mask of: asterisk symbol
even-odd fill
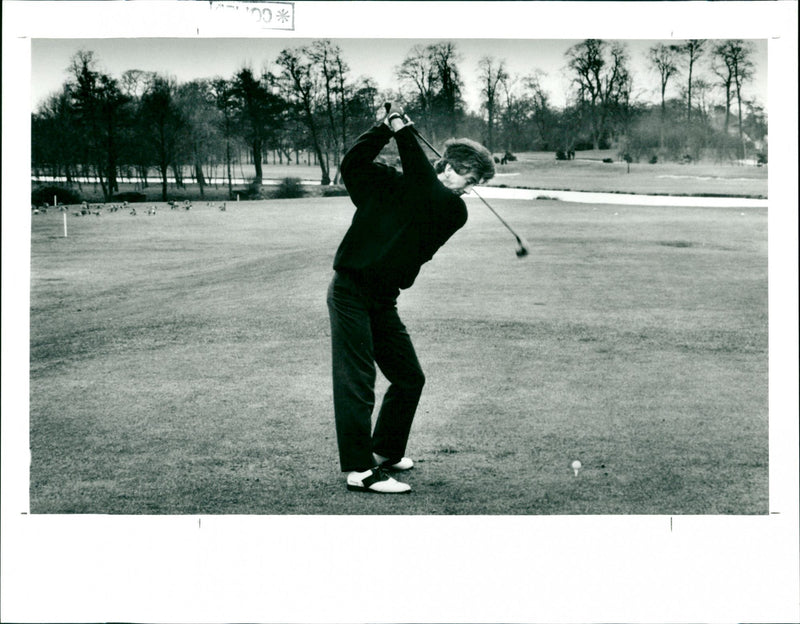
[[[289,20],[289,14],[287,10],[283,9],[277,12],[277,20],[283,23]]]

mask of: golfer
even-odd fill
[[[412,286],[422,266],[467,221],[467,209],[460,196],[495,174],[492,156],[484,146],[465,138],[447,141],[443,157],[433,166],[418,143],[413,125],[406,115],[396,112],[379,116],[380,122],[358,138],[341,163],[342,178],[356,209],[352,222],[337,251],[333,266],[335,273],[328,290],[327,300],[331,322],[334,412],[341,470],[347,473],[346,481],[348,490],[383,493],[405,493],[411,488],[388,474],[411,469],[415,463],[405,455],[408,438],[425,379],[410,338],[397,312],[397,299],[401,290]],[[403,172],[374,161],[393,136],[399,152]],[[372,430],[372,414],[375,403],[376,364],[390,383]]]

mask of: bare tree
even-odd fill
[[[482,108],[487,112],[487,147],[490,151],[494,151],[494,135],[495,119],[499,108],[498,95],[498,88],[507,81],[509,77],[505,67],[505,60],[496,61],[493,57],[485,56],[480,59],[478,64],[479,76],[482,85],[481,92],[483,97]]]
[[[136,123],[132,133],[132,140],[127,142],[125,154],[126,162],[135,169],[139,184],[145,189],[148,185],[148,173],[152,160],[152,154],[149,148],[149,138],[142,138],[143,132],[141,124]],[[141,114],[142,98],[150,89],[157,74],[153,72],[136,69],[131,69],[123,72],[120,81],[120,87],[123,93],[130,99],[133,110],[132,115],[141,122]]]
[[[545,74],[540,70],[537,70],[525,77],[524,82],[530,101],[533,118],[543,144],[547,145],[551,139],[554,127],[553,118],[554,116],[548,93],[542,86],[541,81]],[[573,146],[571,140],[565,141],[564,150],[571,151]]]
[[[411,87],[416,93],[422,124],[429,136],[433,134],[432,121],[432,112],[435,96],[439,86],[439,78],[431,56],[430,46],[426,47],[417,44],[411,50],[400,66],[394,71],[401,85],[407,87]]]
[[[226,170],[229,193],[229,197],[233,198],[231,155],[231,147],[234,130],[235,97],[232,83],[219,77],[212,80],[210,87],[215,104],[221,115],[219,121],[225,142],[225,154]]]
[[[664,147],[664,134],[666,122],[666,90],[670,78],[679,72],[677,61],[680,48],[675,45],[666,45],[659,43],[649,49],[649,59],[651,64],[659,74],[660,80],[661,112],[660,137],[659,145],[662,150]]]
[[[463,112],[463,103],[462,92],[463,84],[457,64],[461,59],[454,43],[450,42],[441,42],[431,46],[431,56],[438,78],[440,89],[434,100],[441,116],[445,122],[451,135],[456,135],[458,119]]]
[[[39,168],[54,176],[65,176],[67,184],[80,183],[79,171],[81,151],[80,147],[85,138],[80,135],[80,128],[76,121],[76,112],[73,106],[69,85],[65,84],[60,91],[51,95],[31,117],[31,153],[33,169],[38,172]]]
[[[123,72],[120,82],[122,92],[127,96],[133,98],[141,98],[145,92],[149,89],[155,76],[153,72],[136,69],[131,69]]]
[[[615,42],[610,45],[606,41],[595,39],[588,39],[570,47],[566,53],[568,60],[568,66],[575,74],[573,81],[576,88],[577,99],[582,108],[588,108],[592,139],[595,149],[599,148],[601,143],[610,133],[610,120],[620,103],[626,99],[631,87],[630,75],[627,66],[627,53],[624,44]]]
[[[349,68],[337,46],[337,53],[334,58],[334,64],[338,81],[338,92],[340,96],[341,145],[343,154],[347,148],[348,140],[348,134],[349,110],[348,101],[353,90],[351,86],[347,83],[346,78]],[[341,177],[339,169],[340,162],[337,157],[337,173],[335,183],[341,182]]]
[[[709,95],[713,89],[713,85],[708,80],[701,78],[693,80],[693,91],[697,105],[693,108],[698,114],[700,122],[707,122],[708,116],[708,109],[709,105],[708,101]]]
[[[520,81],[519,77],[507,74],[498,84],[503,101],[500,107],[501,139],[505,150],[511,152],[517,150],[522,143],[521,139],[526,135],[526,127],[529,121],[530,109],[524,94],[520,94],[519,85]]]
[[[687,73],[688,77],[687,86],[687,123],[691,125],[692,117],[693,85],[693,72],[695,63],[700,59],[704,51],[706,40],[702,39],[690,39],[683,45],[682,49],[687,58]]]
[[[347,99],[349,135],[354,135],[361,132],[369,124],[374,123],[375,117],[375,112],[381,104],[378,86],[373,78],[365,77],[360,77],[348,91]]]
[[[331,181],[327,159],[323,155],[318,124],[315,118],[316,108],[316,102],[319,96],[319,87],[312,65],[312,61],[300,50],[285,49],[280,53],[277,63],[283,70],[284,83],[288,86],[288,91],[300,110],[302,118],[310,134],[311,143],[317,157],[321,171],[321,184],[325,186],[329,185]]]
[[[177,104],[186,123],[184,135],[187,151],[191,159],[195,177],[202,197],[207,183],[203,168],[215,153],[215,148],[219,143],[219,119],[221,112],[217,107],[210,82],[205,80],[194,80],[179,86],[177,92]]]
[[[341,49],[328,40],[317,40],[307,50],[307,54],[320,76],[323,93],[325,117],[327,121],[331,147],[333,151],[333,159],[336,164],[337,172],[334,182],[338,183],[340,178],[339,169],[340,160],[346,145],[347,109],[345,102],[345,77],[349,68],[343,58]]]
[[[167,202],[168,180],[168,171],[171,166],[176,173],[179,169],[177,162],[179,145],[184,124],[184,120],[178,107],[175,97],[177,86],[174,80],[157,75],[153,80],[149,89],[142,97],[140,116],[144,131],[155,154],[162,183],[162,200]]]
[[[726,96],[725,133],[727,139],[729,129],[730,111],[734,91],[737,102],[738,114],[739,158],[745,158],[745,141],[743,127],[743,112],[742,89],[743,83],[752,77],[753,65],[751,60],[752,44],[739,39],[723,41],[716,45],[713,50],[714,58],[713,72],[720,78],[721,84],[725,90]]]
[[[233,82],[232,93],[237,104],[238,116],[243,134],[251,149],[255,170],[254,184],[260,185],[263,179],[263,157],[266,144],[273,133],[277,117],[281,108],[279,98],[272,93],[266,80],[256,76],[250,68],[243,68],[237,72]]]
[[[765,143],[768,135],[768,126],[767,113],[763,106],[754,100],[745,101],[747,115],[744,120],[745,131],[748,136],[755,141]]]
[[[454,43],[450,42],[441,42],[423,47],[414,46],[396,72],[400,86],[410,87],[415,91],[417,112],[427,133],[436,141],[437,131],[443,126],[450,135],[456,134],[457,124],[463,113],[464,104],[462,94],[463,84],[458,66],[460,56]]]
[[[129,99],[120,91],[117,81],[110,76],[98,70],[93,52],[82,50],[73,56],[70,67],[72,78],[70,92],[77,123],[82,130],[83,141],[86,151],[84,161],[94,164],[104,197],[108,198],[118,191],[117,171],[119,158],[121,135]]]

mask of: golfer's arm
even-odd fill
[[[377,175],[383,175],[383,169],[378,164],[373,162],[378,155],[391,138],[392,134],[389,128],[382,124],[372,128],[358,137],[355,143],[348,151],[342,160],[340,168],[342,178],[349,191],[351,185],[358,186],[373,179]]]
[[[427,158],[422,148],[414,135],[413,127],[407,126],[396,132],[395,137],[403,169],[403,175],[410,181],[415,184],[428,185],[433,183],[438,179],[433,167]]]

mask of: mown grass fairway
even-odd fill
[[[724,196],[766,198],[768,194],[768,167],[744,166],[706,162],[683,164],[671,162],[652,164],[645,162],[628,164],[620,160],[618,154],[611,150],[578,152],[575,161],[558,161],[550,154],[541,152],[521,153],[518,160],[498,167],[498,175],[489,182],[493,186],[504,185],[539,189],[693,196]],[[604,163],[602,158],[612,158],[614,162]]]
[[[32,216],[31,301],[31,511],[37,513],[148,514],[763,514],[768,512],[767,215],[764,209],[657,208],[495,200],[494,205],[532,244],[530,258],[516,259],[513,238],[476,199],[469,200],[470,220],[422,271],[416,285],[400,297],[400,313],[409,328],[428,379],[408,449],[418,466],[404,478],[413,485],[412,495],[394,498],[347,492],[338,467],[331,402],[329,331],[325,297],[333,254],[353,212],[348,198],[228,203],[227,213],[201,204],[190,211],[171,211],[162,205],[156,216],[123,212],[69,218],[69,237],[63,237],[61,212]],[[577,478],[569,466],[575,458],[584,464]]]

